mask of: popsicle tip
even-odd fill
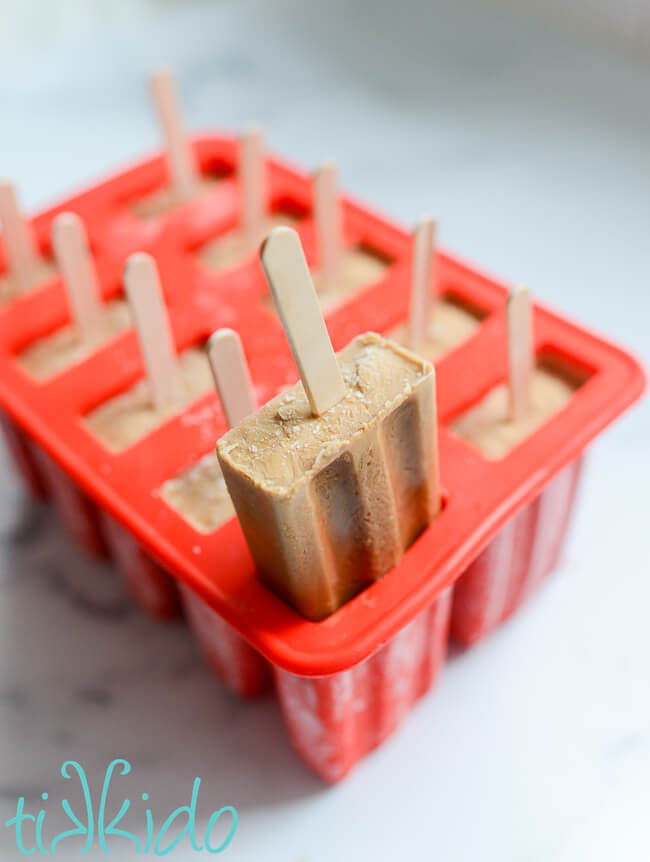
[[[138,281],[143,272],[152,269],[157,273],[157,265],[155,259],[148,253],[139,251],[129,255],[124,265],[123,276],[127,288]]]
[[[53,220],[53,225],[60,224],[64,224],[78,217],[75,213],[69,210],[67,210],[57,214]]]
[[[334,180],[336,178],[337,168],[337,163],[335,159],[331,158],[326,159],[321,161],[313,172],[313,178],[321,177],[329,174]]]
[[[429,227],[435,227],[437,221],[435,217],[430,213],[425,213],[419,219],[416,226],[416,230],[424,226]]]
[[[245,128],[241,136],[243,140],[246,139],[261,138],[263,131],[261,124],[257,123],[249,123]]]
[[[77,214],[69,211],[65,211],[57,215],[52,222],[50,234],[56,257],[59,262],[66,256],[66,249],[69,248],[69,243],[74,241],[75,235],[81,233],[82,227],[81,220]]]
[[[148,78],[153,85],[161,81],[171,81],[172,77],[172,74],[168,66],[161,65],[153,68]]]
[[[214,345],[232,339],[232,338],[239,339],[238,333],[234,330],[228,327],[224,327],[214,331],[208,338],[206,343],[206,347],[208,350]]]
[[[207,340],[206,349],[208,359],[226,420],[230,428],[236,426],[245,418],[256,411],[256,402],[240,335],[235,330],[228,328],[222,328],[215,331]]]
[[[141,265],[145,261],[148,263],[155,262],[154,258],[148,253],[141,251],[131,253],[128,257],[125,264],[125,269],[131,266],[136,265]]]
[[[288,242],[296,242],[300,245],[300,240],[296,230],[288,226],[282,225],[273,228],[267,233],[261,244],[259,254],[263,262],[272,249],[279,244],[285,244]]]
[[[530,288],[527,285],[519,284],[513,287],[510,292],[508,296],[508,302],[513,301],[516,297],[520,296],[524,296],[529,298],[531,294]]]
[[[52,235],[59,233],[63,230],[69,230],[71,226],[78,227],[81,223],[81,218],[75,213],[71,211],[66,211],[58,214],[54,219],[52,223]]]

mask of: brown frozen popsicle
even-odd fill
[[[226,483],[254,560],[265,583],[310,620],[323,619],[393,567],[413,540],[436,515],[440,502],[438,472],[434,370],[430,363],[374,333],[361,334],[336,356],[330,343],[297,234],[286,227],[273,230],[262,247],[261,261],[303,381],[275,398],[220,439],[217,452]]]

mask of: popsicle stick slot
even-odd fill
[[[530,292],[527,287],[517,287],[510,293],[507,304],[507,338],[509,382],[510,417],[514,422],[526,413],[529,407],[530,389],[534,361],[532,323],[532,310]]]
[[[2,181],[0,185],[0,219],[10,271],[14,278],[19,292],[28,289],[36,279],[39,254],[30,227],[24,220],[20,212],[14,188],[10,183]]]
[[[235,427],[245,418],[257,410],[248,367],[239,334],[231,329],[224,328],[216,331],[209,339],[207,345],[207,352],[210,365],[225,417],[229,428]]]
[[[62,274],[65,291],[74,321],[83,342],[91,342],[96,338],[101,316],[100,290],[96,272],[89,250],[86,233],[83,223],[78,215],[70,212],[60,214],[54,221],[52,227],[52,243],[59,268]]]
[[[241,139],[240,162],[239,170],[240,176],[242,208],[242,226],[246,248],[250,252],[254,251],[262,239],[266,202],[265,175],[263,157],[263,142],[262,133],[259,128],[255,127],[248,130]]]
[[[160,70],[151,76],[151,86],[154,100],[166,143],[170,185],[177,200],[182,202],[191,198],[196,188],[197,170],[193,154],[183,132],[179,105],[172,76],[167,70]]]
[[[260,253],[263,269],[313,413],[318,416],[336,404],[345,394],[345,386],[323,318],[298,234],[290,228],[278,227],[270,232],[263,244]]]
[[[433,308],[433,299],[431,289],[434,270],[434,255],[435,223],[434,219],[428,216],[420,221],[414,233],[413,240],[410,305],[407,336],[409,348],[416,352],[421,350],[425,342]]]
[[[140,252],[130,256],[127,261],[124,274],[125,289],[140,344],[154,407],[160,409],[177,399],[179,383],[178,364],[168,317],[162,294],[157,267],[154,259],[148,254]]]
[[[337,186],[337,173],[335,163],[328,162],[323,164],[316,172],[314,178],[314,207],[318,238],[320,261],[320,287],[324,292],[336,288],[340,274],[341,258],[341,224],[340,207]]]

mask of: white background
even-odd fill
[[[53,515],[26,500],[2,459],[0,501],[0,821],[9,818],[21,793],[32,810],[48,790],[46,836],[65,828],[57,807],[61,795],[77,796],[57,773],[64,758],[83,762],[97,797],[108,761],[122,755],[134,765],[121,793],[134,799],[147,790],[157,822],[189,799],[192,778],[204,778],[198,807],[204,823],[212,810],[230,802],[240,810],[240,829],[224,858],[268,862],[387,860],[630,862],[650,859],[650,552],[650,409],[645,401],[594,444],[563,566],[528,607],[485,644],[451,659],[435,691],[417,706],[401,731],[337,788],[324,789],[291,753],[274,699],[242,704],[225,694],[203,668],[183,625],[157,626],[128,605],[108,567],[91,563],[62,535]],[[650,358],[650,63],[623,42],[564,34],[537,19],[469,0],[446,4],[404,0],[393,8],[369,1],[175,3],[116,0],[112,3],[5,3],[0,31],[0,173],[15,180],[30,211],[155,148],[158,140],[143,81],[149,68],[164,61],[178,72],[188,127],[238,129],[252,121],[263,123],[270,147],[307,167],[335,155],[346,188],[408,224],[428,210],[439,216],[443,244],[509,280],[526,282],[544,300]],[[0,829],[0,858],[19,858],[7,830]],[[144,803],[138,804],[124,828],[142,828]],[[131,848],[114,841],[114,859],[133,859]],[[171,859],[200,858],[184,842]],[[72,842],[58,854],[76,859]]]

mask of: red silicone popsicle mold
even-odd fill
[[[393,730],[412,702],[429,688],[444,658],[448,628],[465,645],[476,641],[505,619],[550,571],[559,552],[573,499],[582,454],[588,442],[640,395],[645,379],[637,362],[624,352],[537,304],[534,310],[535,352],[581,378],[581,385],[564,408],[499,461],[490,461],[449,430],[450,422],[506,378],[505,331],[506,287],[445,254],[439,254],[439,291],[485,314],[473,335],[437,360],[443,510],[392,571],[322,623],[304,620],[260,584],[236,519],[207,534],[198,532],[160,497],[160,487],[211,451],[226,425],[215,393],[209,392],[123,451],[111,452],[84,426],[84,415],[144,376],[134,330],[128,329],[81,361],[45,382],[35,382],[19,367],[15,355],[31,342],[70,321],[60,280],[56,278],[0,308],[0,402],[11,451],[30,488],[53,497],[69,529],[85,547],[114,556],[136,600],[153,614],[166,618],[177,613],[179,596],[209,664],[231,689],[244,696],[264,691],[273,675],[295,748],[324,780],[337,780]],[[84,218],[106,300],[119,292],[124,259],[135,250],[149,251],[157,260],[177,350],[200,344],[219,326],[239,330],[260,404],[298,377],[278,319],[266,305],[267,287],[255,255],[220,273],[211,272],[194,253],[206,241],[237,226],[240,189],[233,171],[238,145],[234,137],[197,137],[194,146],[202,171],[222,177],[196,200],[147,221],[136,218],[129,204],[166,183],[163,157],[152,158],[37,217],[33,223],[43,249],[55,214],[72,209]],[[362,246],[392,261],[383,276],[325,315],[336,350],[362,331],[386,332],[406,319],[409,297],[411,239],[407,231],[346,198],[342,199],[345,245]],[[302,216],[297,225],[310,266],[318,265],[309,176],[269,158],[269,207]]]

